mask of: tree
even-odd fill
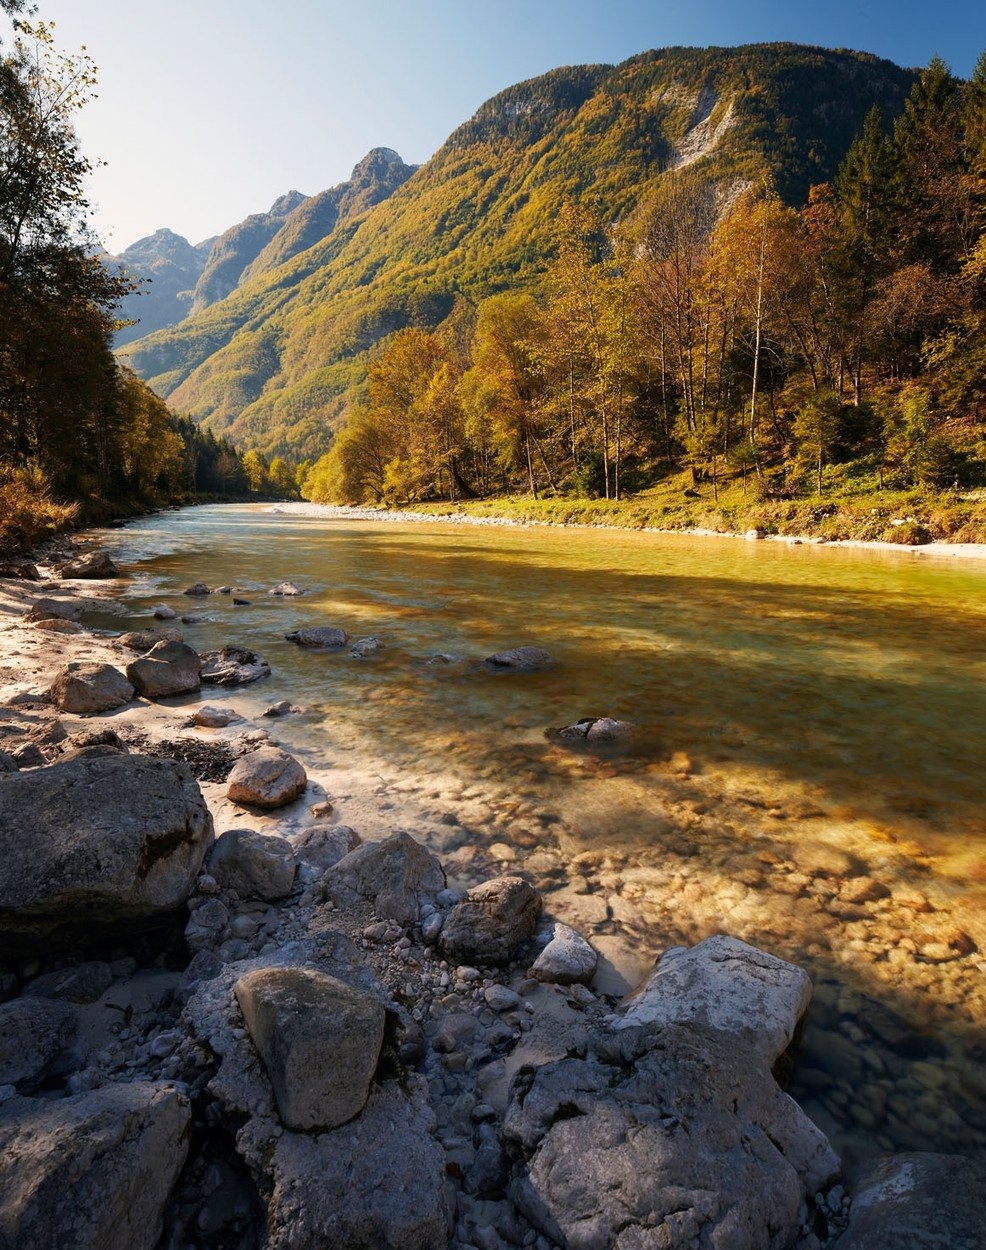
[[[810,455],[815,467],[817,493],[821,496],[823,488],[823,466],[833,447],[838,432],[841,403],[839,396],[832,391],[814,391],[806,397],[796,414],[794,424],[794,434],[802,451]]]
[[[295,498],[297,491],[295,474],[291,469],[283,457],[275,456],[271,461],[268,472],[269,483],[270,489],[280,497],[285,498]]]
[[[268,469],[264,460],[254,449],[247,451],[243,457],[243,468],[247,476],[248,489],[254,493],[264,492],[268,484]]]

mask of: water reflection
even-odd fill
[[[796,1091],[831,1132],[868,1134],[885,1147],[986,1148],[982,971],[986,937],[986,826],[981,765],[986,755],[986,572],[978,566],[886,555],[612,532],[488,529],[312,521],[244,508],[205,508],[147,519],[108,537],[118,557],[138,570],[130,592],[135,616],[160,599],[210,617],[185,632],[200,651],[232,641],[262,651],[275,669],[264,696],[304,704],[310,714],[277,730],[313,757],[340,743],[390,787],[421,796],[433,811],[432,841],[470,873],[491,865],[469,857],[492,845],[512,847],[563,910],[598,938],[627,939],[645,954],[722,928],[809,966],[817,992]],[[578,752],[545,738],[544,730],[590,714],[635,721],[639,733],[628,751]],[[386,649],[366,659],[298,650],[283,633],[314,624],[379,636]],[[554,667],[525,675],[491,674],[477,662],[496,649],[528,643],[548,647]],[[183,602],[177,592],[193,581],[237,584],[251,604],[234,608],[227,597]],[[265,590],[285,578],[307,589],[300,599],[271,599]]]

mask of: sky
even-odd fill
[[[37,0],[40,18],[56,22],[56,42],[66,52],[84,45],[99,69],[99,97],[88,104],[77,126],[84,153],[99,165],[90,186],[95,230],[113,254],[165,225],[197,243],[262,210],[291,188],[310,195],[347,179],[357,161],[376,145],[395,148],[408,163],[423,163],[486,99],[512,84],[564,64],[616,63],[648,48],[787,40],[870,51],[906,66],[924,65],[937,53],[965,78],[986,46],[986,3],[981,0],[617,0]]]

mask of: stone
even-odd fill
[[[161,1235],[165,1204],[184,1164],[190,1139],[191,1115],[188,1100],[171,1087],[139,1081],[131,1084],[109,1084],[93,1091],[53,1101],[17,1097],[0,1105],[0,1246],[28,1250],[32,1247],[70,1247],[74,1250],[154,1250]]]
[[[165,604],[158,604],[152,610],[152,614],[155,619],[164,620],[172,620],[177,617],[177,613],[169,606]]]
[[[4,774],[17,772],[19,767],[17,760],[9,753],[4,751],[0,751],[0,774]]]
[[[293,597],[305,593],[293,583],[289,581],[282,581],[272,587],[268,593],[272,596],[281,597]]]
[[[495,983],[484,990],[484,998],[487,1004],[493,1011],[500,1012],[516,1009],[520,1004],[521,1000],[519,995],[513,990],[506,986]]]
[[[202,662],[196,652],[184,642],[174,641],[160,641],[147,654],[129,663],[126,670],[127,678],[143,697],[153,700],[171,697],[200,689]]]
[[[753,1048],[769,1069],[790,1044],[794,1031],[811,998],[811,980],[803,970],[737,939],[717,934],[691,948],[675,947],[663,954],[647,981],[626,1000],[612,1026],[617,1029],[641,1026],[692,1025],[728,1035],[742,1049]]]
[[[60,761],[44,769],[8,776],[0,787],[0,946],[36,954],[43,950],[154,926],[170,917],[188,898],[212,836],[212,821],[198,786],[186,765],[163,758],[114,754]]]
[[[8,1084],[23,1092],[33,1089],[51,1069],[55,1063],[75,1042],[78,1023],[76,1013],[68,1004],[39,998],[23,997],[0,1004],[0,1085]]]
[[[35,622],[52,619],[77,620],[81,612],[81,606],[77,602],[69,600],[60,600],[44,597],[37,600],[28,613],[26,619],[30,622]]]
[[[251,971],[238,979],[234,989],[244,1020],[270,1079],[281,1120],[288,1128],[303,1130],[334,1128],[354,1118],[365,1105],[383,1044],[386,1009],[378,999],[326,974],[304,968],[273,968]]]
[[[293,889],[296,865],[294,852],[290,843],[284,838],[275,834],[266,834],[247,829],[229,829],[218,838],[207,858],[208,871],[222,888],[235,890],[241,897],[255,897],[270,901],[287,897]]]
[[[86,632],[81,624],[77,622],[56,617],[35,621],[35,628],[47,632],[65,635],[77,635]]]
[[[382,644],[378,638],[374,636],[368,636],[355,640],[351,648],[351,655],[355,658],[364,658],[377,652],[382,649]]]
[[[453,907],[446,919],[438,941],[445,956],[455,963],[472,962],[497,965],[508,963],[534,934],[542,908],[541,896],[529,883],[516,876],[504,876],[493,879],[471,889],[466,896]]]
[[[75,661],[68,664],[56,677],[48,692],[52,700],[62,711],[84,715],[108,711],[125,705],[133,700],[135,692],[133,686],[119,670],[108,664],[91,662]]]
[[[108,963],[101,961],[89,961],[35,977],[23,990],[24,997],[37,996],[83,1004],[96,1002],[112,983],[114,977]]]
[[[293,801],[304,792],[307,785],[307,774],[298,760],[276,747],[263,747],[239,759],[228,777],[226,795],[233,802],[269,809],[281,807]]]
[[[30,742],[20,747],[12,754],[18,769],[24,769],[42,767],[47,766],[48,760],[36,743]]]
[[[349,637],[344,629],[330,627],[310,627],[291,632],[284,635],[285,639],[305,648],[330,649],[336,649],[344,647]]]
[[[151,650],[154,646],[163,641],[182,641],[181,631],[175,627],[157,628],[151,627],[146,629],[127,632],[119,636],[115,642],[129,650],[145,653]]]
[[[370,902],[377,917],[393,919],[405,926],[419,921],[422,903],[433,903],[435,895],[446,886],[445,875],[439,860],[403,831],[382,842],[367,842],[358,846],[325,873],[322,884],[336,906],[346,906],[362,901]]]
[[[427,1087],[420,1078],[409,1077],[404,1091],[395,1080],[373,1089],[361,1115],[344,1127],[320,1134],[283,1133],[273,1147],[269,1166],[273,1191],[268,1210],[268,1250],[300,1250],[305,1246],[324,1250],[438,1250],[448,1244],[453,1219],[445,1169],[446,1155],[432,1136],[435,1120],[427,1101]]]
[[[795,860],[798,870],[812,877],[845,878],[863,875],[865,868],[857,858],[847,852],[826,843],[800,843],[797,848]]]
[[[832,1244],[834,1250],[945,1250],[979,1250],[986,1245],[986,1163],[960,1155],[915,1152],[878,1156],[866,1163],[851,1189],[852,1202],[846,1231]]]
[[[544,649],[532,646],[521,646],[496,653],[483,660],[486,667],[496,671],[505,671],[525,672],[541,669],[552,663],[552,656]]]
[[[84,730],[68,736],[65,744],[68,749],[74,751],[84,750],[97,746],[110,747],[114,750],[123,753],[127,753],[128,749],[126,744],[115,731],[109,728],[104,728],[96,730]]]
[[[351,827],[344,825],[316,825],[290,837],[297,858],[315,866],[323,871],[335,865],[360,844],[360,837]]]
[[[21,580],[38,581],[42,580],[41,575],[36,565],[27,561],[6,560],[0,563],[0,577]]]
[[[550,736],[571,741],[581,741],[591,744],[602,744],[626,741],[633,736],[634,728],[632,723],[607,717],[594,718],[590,717],[550,732]]]
[[[529,969],[529,975],[541,981],[567,985],[578,983],[588,984],[596,972],[597,958],[595,950],[577,931],[564,924],[556,923],[552,937]]]
[[[710,1247],[732,1250],[783,1250],[795,1243],[806,1201],[838,1174],[838,1160],[822,1133],[778,1086],[760,1059],[737,1047],[727,1035],[701,1031],[690,1024],[670,1024],[651,1034],[643,1029],[596,1039],[596,1054],[585,1059],[567,1057],[522,1071],[514,1081],[502,1131],[524,1160],[510,1189],[517,1208],[549,1239],[572,1250]]]
[[[207,596],[211,593],[207,584],[203,582],[199,581],[190,586],[183,591],[183,595],[191,597],[202,597]]]
[[[226,646],[217,651],[204,652],[201,657],[203,665],[201,673],[202,682],[226,686],[231,685],[248,684],[270,675],[271,670],[268,662],[257,653],[249,649],[235,646]]]
[[[280,718],[297,710],[289,700],[282,700],[265,708],[261,715],[265,718],[275,719]]]
[[[211,705],[204,705],[196,709],[192,717],[192,724],[200,727],[213,728],[222,728],[242,718],[231,708],[219,707]]]
[[[106,552],[101,551],[82,554],[59,567],[58,574],[61,579],[84,579],[97,580],[112,579],[118,577],[119,573],[117,568]]]

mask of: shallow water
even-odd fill
[[[542,874],[574,921],[645,956],[719,929],[755,941],[810,969],[817,998],[792,1090],[844,1144],[978,1150],[986,1149],[986,823],[983,780],[986,755],[986,565],[916,555],[609,531],[356,522],[274,514],[257,506],[212,506],[144,518],[106,537],[114,554],[135,576],[126,593],[137,621],[158,601],[211,618],[184,631],[199,651],[231,641],[261,650],[275,669],[261,696],[301,703],[307,715],[277,724],[278,736],[310,756],[344,751],[382,779],[431,803],[441,850],[503,843]],[[545,738],[545,731],[588,715],[627,718],[638,727],[631,748],[608,754],[577,753]],[[300,650],[282,638],[292,628],[325,624],[379,637],[385,649],[366,659]],[[529,643],[549,648],[556,663],[544,672],[519,675],[490,674],[477,662],[495,650]],[[178,592],[195,580],[234,584],[250,606],[234,607],[227,596],[185,600]],[[307,591],[300,599],[272,599],[267,588],[287,578]]]

